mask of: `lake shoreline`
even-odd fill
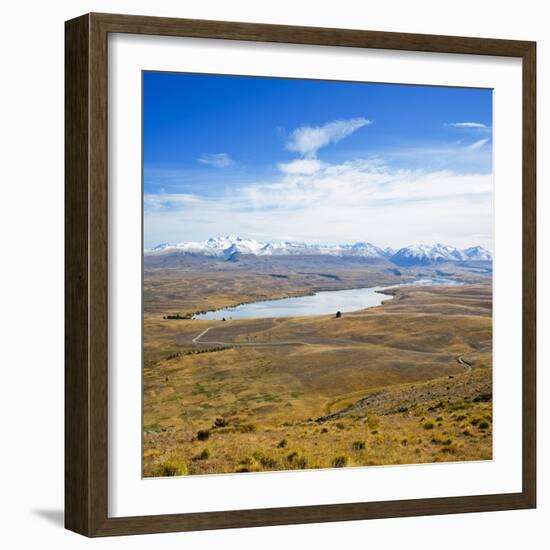
[[[347,289],[329,290],[321,290],[278,298],[262,300],[256,300],[232,306],[194,313],[191,317],[192,320],[206,321],[235,319],[263,318],[325,315],[339,312],[344,313],[350,313],[382,305],[389,300],[381,297],[392,299],[395,294],[392,290],[405,287],[416,286],[434,286],[463,284],[459,281],[448,279],[437,279],[429,278],[420,280],[385,286],[356,287]],[[344,307],[329,300],[335,296],[344,298]],[[350,296],[355,302],[353,306],[347,305],[345,299],[353,292],[358,296]],[[282,314],[279,310],[281,302],[288,301],[289,306]],[[302,303],[310,308],[311,313],[304,313],[298,310]],[[324,306],[322,299],[328,297],[328,303]],[[358,300],[366,300],[368,301],[359,303]],[[268,304],[272,304],[271,311]],[[373,300],[374,294],[378,296]],[[308,302],[307,298],[312,298]]]

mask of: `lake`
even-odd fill
[[[392,298],[392,295],[381,293],[384,289],[390,289],[409,286],[428,285],[454,285],[462,283],[448,279],[426,278],[414,282],[390,286],[382,286],[330,291],[321,291],[312,295],[254,302],[249,303],[230,308],[226,308],[195,315],[192,319],[207,320],[264,318],[336,314],[337,311],[347,313],[378,306],[384,301]]]

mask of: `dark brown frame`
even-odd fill
[[[65,437],[65,527],[87,536],[100,536],[306,523],[534,508],[536,504],[536,142],[536,46],[535,42],[350,30],[102,14],[88,14],[66,22],[65,33],[66,121],[65,200],[66,270]],[[121,33],[338,46],[513,57],[522,58],[523,74],[523,361],[522,367],[523,427],[523,487],[519,493],[278,508],[113,518],[108,517],[107,326],[108,269],[107,259],[108,235],[107,191],[107,33]]]

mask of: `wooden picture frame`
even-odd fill
[[[65,206],[66,265],[65,448],[65,528],[88,536],[103,536],[383,518],[532,508],[536,506],[536,124],[536,46],[534,42],[352,30],[103,14],[88,14],[66,22],[66,87],[65,110],[66,119]],[[107,339],[108,308],[107,119],[107,38],[109,33],[121,33],[333,46],[513,57],[522,59],[523,69],[523,319],[522,405],[523,409],[523,489],[518,493],[309,506],[131,517],[108,517],[108,417],[107,394],[108,366]]]

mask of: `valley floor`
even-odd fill
[[[492,291],[490,283],[475,282],[457,287],[412,287],[395,290],[394,299],[379,307],[335,317],[327,316],[221,321],[165,320],[162,313],[171,310],[167,305],[176,303],[183,312],[196,311],[199,303],[217,307],[254,299],[237,291],[248,287],[237,275],[223,285],[223,274],[203,275],[203,285],[216,287],[214,292],[201,296],[196,287],[181,288],[170,276],[146,279],[146,311],[144,319],[144,476],[220,473],[492,459]],[[262,289],[260,294],[272,297],[290,292],[289,282],[283,278]],[[294,293],[307,292],[307,288],[296,287]],[[350,284],[341,276],[341,285]]]

